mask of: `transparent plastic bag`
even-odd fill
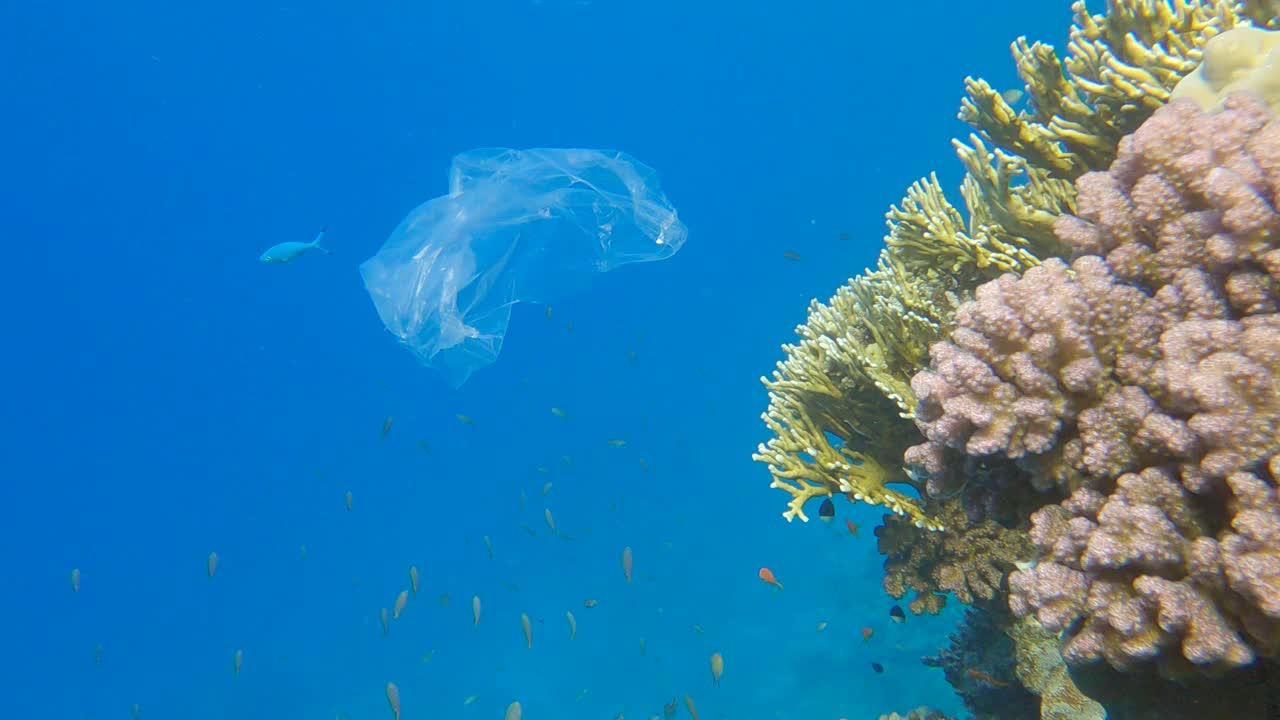
[[[688,232],[661,190],[655,172],[624,153],[610,150],[568,149],[477,149],[453,157],[448,194],[420,205],[403,220],[376,255],[360,265],[361,275],[385,326],[424,364],[441,370],[456,388],[476,370],[496,360],[514,307],[519,301],[552,302],[586,286],[592,276],[631,263],[665,259],[677,253]]]

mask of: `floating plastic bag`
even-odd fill
[[[359,267],[382,322],[423,364],[440,369],[457,388],[474,372],[497,359],[514,304],[524,301],[551,302],[585,286],[592,276],[627,264],[669,258],[682,247],[688,232],[660,188],[655,171],[619,151],[579,149],[476,149],[453,157],[448,194],[420,205],[403,220],[376,255]]]

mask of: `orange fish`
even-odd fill
[[[779,582],[777,580],[772,571],[767,567],[762,567],[759,571],[759,578],[764,582],[771,585],[776,586],[779,590],[783,590],[783,585]]]
[[[851,535],[855,537],[859,537],[859,533],[858,526],[850,520],[846,519],[846,525]]]
[[[976,669],[968,669],[965,674],[970,678],[977,680],[993,687],[1000,688],[1008,687],[1009,683],[999,680],[984,672]]]
[[[400,720],[400,699],[397,686],[393,682],[388,682],[386,686],[386,695],[395,720]]]
[[[530,650],[532,647],[531,624],[529,616],[525,613],[521,613],[521,622],[524,635],[526,639],[527,646]]]
[[[209,578],[214,577],[218,563],[218,557],[216,552],[211,552],[208,557],[207,562],[207,574]]]
[[[622,552],[621,561],[623,571],[627,583],[630,583],[632,578],[633,558],[633,553],[631,548],[627,545]]]
[[[687,709],[694,720],[699,720],[699,716],[691,696],[686,695],[684,699]]]
[[[864,626],[862,629],[861,634],[863,641],[866,642],[874,635],[874,630],[868,626]]]

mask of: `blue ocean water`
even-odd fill
[[[703,718],[867,718],[924,704],[961,712],[940,672],[918,662],[944,645],[957,612],[891,623],[872,531],[882,512],[840,503],[835,525],[783,521],[784,497],[750,453],[768,434],[759,418],[768,401],[762,385],[813,297],[823,298],[876,259],[886,210],[911,182],[936,169],[949,190],[961,176],[948,140],[966,129],[954,118],[966,73],[1013,84],[1008,44],[1019,34],[1064,44],[1069,3],[648,2],[589,0],[264,4],[233,0],[217,4],[21,2],[1,6],[1,229],[8,271],[0,292],[5,313],[0,610],[1,706],[10,717],[127,718],[136,703],[143,718],[391,718],[383,688],[398,685],[404,718],[497,718],[516,700],[528,718],[648,718],[674,697],[692,696]],[[615,270],[563,304],[517,307],[501,358],[455,392],[383,331],[356,270],[414,205],[444,192],[449,157],[476,146],[620,148],[657,169],[691,236],[676,258]],[[256,259],[272,243],[309,240],[324,225],[335,254],[269,267]],[[410,565],[419,569],[422,587],[384,638],[378,617],[408,585]],[[634,580],[625,582],[618,558],[627,545],[635,552]],[[711,686],[710,653],[726,659],[720,687]],[[756,578],[764,565],[786,586],[779,592]],[[526,648],[519,615],[531,617],[533,648]],[[863,527],[857,539],[838,529],[847,517]],[[471,597],[483,602],[480,624],[472,626]],[[564,536],[548,532],[546,508]]]

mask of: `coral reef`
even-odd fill
[[[1018,277],[1005,276],[978,289],[958,311],[952,339],[931,348],[931,368],[912,379],[919,401],[916,418],[930,445],[1013,459],[1030,470],[1036,488],[1072,491],[1070,499],[1034,513],[1031,537],[1045,556],[1039,564],[1010,578],[1011,606],[1020,615],[1034,614],[1047,629],[1068,633],[1063,655],[1072,663],[1105,659],[1120,670],[1153,659],[1170,674],[1238,666],[1280,650],[1280,509],[1273,485],[1280,475],[1280,220],[1274,209],[1280,190],[1280,124],[1258,100],[1237,94],[1219,114],[1205,115],[1189,100],[1165,106],[1123,143],[1110,171],[1089,173],[1077,180],[1079,210],[1055,224],[1060,239],[1084,255],[1068,266],[1055,259]]]
[[[948,529],[942,533],[925,533],[896,516],[886,516],[883,525],[875,529],[878,551],[886,557],[884,585],[886,592],[896,599],[901,599],[909,589],[917,593],[907,606],[915,614],[937,614],[945,605],[947,592],[966,605],[983,605],[1003,596],[1006,575],[1020,562],[1031,558],[1033,549],[1024,533],[1003,527],[992,521],[970,522],[959,502],[953,500],[939,505],[938,518]]]
[[[1039,717],[1040,699],[1022,687],[1014,672],[1016,659],[1014,642],[1002,629],[1009,621],[1009,610],[994,605],[987,610],[968,609],[954,634],[949,635],[949,644],[934,656],[922,658],[924,665],[942,669],[948,682],[955,690],[976,720],[1034,720]]]
[[[1109,716],[1102,705],[1082,692],[1075,682],[1061,653],[1059,640],[1033,621],[1025,620],[1008,626],[1006,632],[1014,642],[1016,658],[1016,675],[1023,686],[1040,697],[1039,717],[1043,720],[1104,720]]]
[[[879,720],[952,720],[951,718],[936,710],[922,706],[910,711],[905,715],[901,715],[895,712],[879,716]]]
[[[1251,26],[1241,25],[1214,37],[1204,47],[1202,61],[1195,71],[1183,78],[1172,91],[1170,99],[1188,98],[1196,102],[1205,111],[1219,110],[1227,96],[1236,92],[1249,92],[1262,101],[1274,112],[1280,108],[1280,31],[1270,31]]]

